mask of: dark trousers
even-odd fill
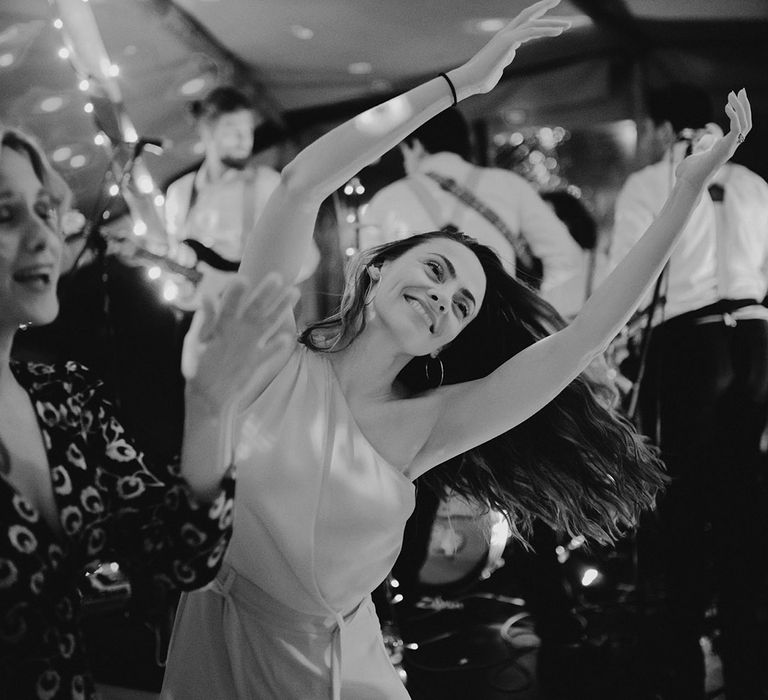
[[[765,606],[768,565],[768,499],[766,487],[766,425],[768,421],[768,321],[742,320],[731,326],[724,322],[695,323],[695,315],[671,320],[653,330],[646,369],[640,395],[641,430],[659,441],[672,481],[656,512],[641,529],[640,546],[641,571],[658,573],[663,583],[663,609],[650,634],[654,671],[659,672],[665,700],[704,699],[704,663],[699,643],[707,609],[715,601],[727,700],[754,700],[768,696],[762,684],[768,660],[768,629]],[[707,308],[699,316],[709,315],[718,309]]]

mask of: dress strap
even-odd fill
[[[342,674],[342,657],[343,639],[347,627],[352,621],[358,613],[370,600],[370,595],[361,601],[351,610],[344,614],[336,612],[334,616],[336,623],[332,631],[331,654],[331,700],[341,700]]]
[[[342,615],[335,613],[336,623],[332,633],[330,666],[331,678],[331,700],[341,700],[342,670],[342,636],[345,625],[344,619]]]

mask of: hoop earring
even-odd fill
[[[435,357],[427,356],[425,363],[425,377],[430,388],[438,388],[442,385],[444,378],[444,366],[440,357]],[[433,381],[430,377],[430,363],[432,360],[436,360],[439,366],[439,377],[436,385],[432,386]]]

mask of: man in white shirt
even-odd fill
[[[229,263],[235,269],[241,258],[247,236],[280,180],[280,173],[269,167],[253,164],[251,160],[256,122],[255,108],[247,95],[230,86],[215,87],[203,100],[192,103],[192,111],[205,152],[205,157],[200,167],[169,184],[166,195],[165,216],[172,256],[180,263],[192,265],[196,259],[182,242],[187,239],[199,242]],[[220,290],[228,278],[215,269],[204,268],[201,294],[214,293]],[[302,273],[302,280],[311,275],[320,257],[314,247]]]
[[[659,443],[673,482],[660,501],[657,522],[641,533],[641,564],[647,546],[644,568],[658,566],[664,580],[666,603],[650,644],[658,655],[648,666],[660,669],[664,700],[704,700],[704,665],[699,641],[713,588],[716,594],[724,678],[728,700],[755,700],[768,697],[760,681],[768,654],[765,596],[768,567],[765,435],[768,422],[768,310],[761,303],[768,287],[768,183],[744,167],[730,163],[722,168],[690,219],[656,290],[656,302],[647,297],[653,324],[638,401],[640,427]],[[615,266],[657,215],[674,181],[675,168],[688,149],[706,148],[708,133],[719,127],[709,124],[709,99],[697,89],[679,85],[648,94],[648,120],[640,144],[654,149],[661,159],[630,176],[618,196],[609,267]]]
[[[578,273],[581,262],[580,250],[563,224],[527,181],[512,172],[496,168],[478,167],[469,162],[471,149],[468,126],[460,112],[454,108],[443,112],[415,131],[400,147],[404,160],[406,177],[385,187],[375,194],[363,213],[360,241],[361,248],[403,238],[416,233],[439,229],[450,224],[494,249],[512,274],[519,270],[520,247],[525,248],[542,263],[542,280],[526,280],[541,284],[540,291],[544,298]],[[443,180],[449,179],[472,194],[479,204],[499,220],[501,225],[495,224],[483,213],[440,185],[433,176]]]

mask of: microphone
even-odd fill
[[[675,134],[674,144],[685,144],[685,148],[683,154],[683,158],[690,156],[693,152],[693,146],[697,136],[697,130],[690,128],[684,128]]]
[[[675,140],[677,143],[684,142],[688,144],[687,150],[687,154],[703,152],[711,148],[715,141],[723,137],[724,133],[718,124],[709,121],[703,128],[695,129],[685,128],[678,132]]]

